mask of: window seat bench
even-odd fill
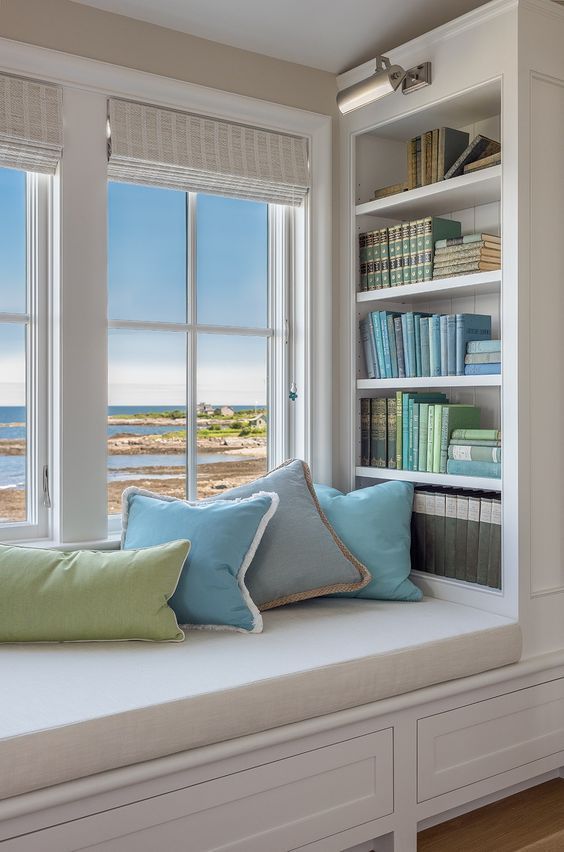
[[[324,598],[264,613],[264,633],[256,635],[191,630],[182,644],[119,643],[0,646],[0,767],[0,800],[78,778],[317,717],[516,662],[522,649],[519,625],[503,617],[458,604],[427,598],[417,604]]]

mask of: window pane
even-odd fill
[[[205,324],[256,327],[265,328],[267,323],[268,269],[268,253],[267,204],[213,196],[197,195],[197,303],[198,323]]]
[[[186,193],[173,190],[117,183],[109,183],[109,234],[108,241],[109,319],[186,322],[186,242],[187,238],[186,217]]]
[[[25,327],[20,325],[0,324],[0,523],[26,521],[26,410],[25,377],[26,373],[25,340]]]
[[[24,172],[10,169],[0,168],[0,312],[18,313],[25,312],[26,308],[26,177]]]
[[[197,382],[198,391],[197,442],[198,464],[198,498],[217,495],[224,489],[234,487],[264,474],[267,469],[267,340],[263,338],[208,334],[200,334],[198,338],[198,359]]]
[[[121,491],[132,484],[169,495],[186,497],[186,336],[182,333],[110,330],[109,336],[108,482],[108,501],[109,515],[121,512]]]

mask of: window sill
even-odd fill
[[[11,546],[17,546],[41,549],[54,549],[63,551],[86,550],[117,550],[120,546],[121,533],[110,534],[105,540],[78,542],[61,542],[56,540],[50,539],[13,540],[0,542],[1,544]]]

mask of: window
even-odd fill
[[[193,499],[221,494],[222,490],[255,478],[284,457],[287,389],[285,348],[286,290],[284,264],[274,262],[286,249],[287,224],[293,214],[290,208],[260,202],[133,184],[109,182],[109,333],[108,506],[110,515],[120,512],[121,491],[130,483],[171,495]]]
[[[46,534],[48,494],[46,403],[46,370],[47,354],[45,328],[46,321],[47,265],[47,219],[50,177],[8,168],[0,168],[0,538],[23,538]]]

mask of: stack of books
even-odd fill
[[[466,351],[464,371],[466,375],[489,375],[501,373],[501,340],[478,340],[468,342]]]
[[[485,429],[457,426],[451,433],[447,454],[447,462],[446,471],[451,474],[484,477],[501,478],[501,431],[494,429]]]
[[[412,520],[412,569],[499,589],[501,585],[501,531],[502,515],[500,497],[491,493],[454,491],[450,489],[425,488],[415,490]]]
[[[461,235],[461,223],[451,220],[431,216],[376,230],[359,234],[360,291],[370,291],[395,286],[433,280],[433,269],[434,245],[438,241],[456,238]]]
[[[372,311],[360,323],[360,339],[363,347],[367,377],[372,379],[453,376],[465,375],[465,361],[468,341],[486,341],[491,339],[491,316],[475,314],[432,315],[414,312]]]
[[[361,462],[362,466],[434,473],[447,473],[449,459],[448,450],[452,433],[459,429],[479,428],[481,410],[476,405],[450,404],[444,393],[410,393],[397,391],[394,397],[361,398],[360,403],[361,433]]]
[[[467,236],[441,239],[435,243],[433,266],[433,280],[441,278],[473,273],[474,272],[496,270],[501,268],[501,238],[495,235],[484,233],[476,233]]]

